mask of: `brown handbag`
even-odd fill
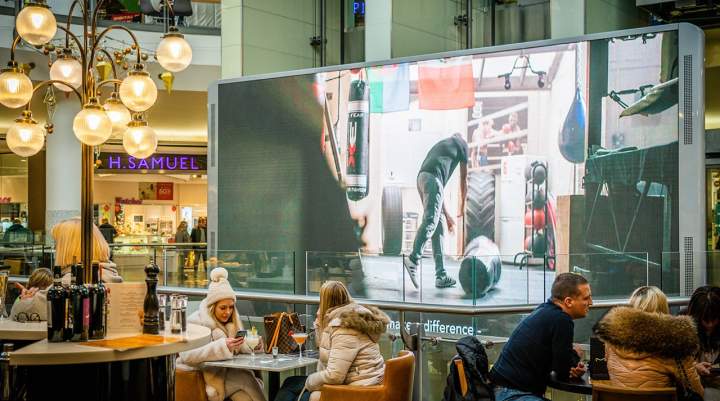
[[[296,313],[277,312],[264,317],[265,332],[270,337],[265,352],[271,353],[273,347],[277,346],[280,353],[286,354],[298,351],[298,344],[290,337],[290,332],[305,332]]]

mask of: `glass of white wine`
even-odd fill
[[[5,320],[6,318],[5,301],[6,289],[7,291],[8,273],[5,271],[0,272],[0,321]]]
[[[303,360],[302,351],[302,347],[305,342],[306,342],[308,335],[307,333],[297,332],[299,333],[292,333],[292,335],[291,335],[294,340],[299,346],[299,360]]]
[[[255,360],[255,355],[254,351],[255,349],[258,345],[260,341],[260,336],[255,333],[252,332],[248,332],[245,338],[245,341],[250,348],[251,350],[251,359]]]

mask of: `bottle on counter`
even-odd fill
[[[62,270],[60,266],[54,266],[54,276],[53,285],[48,289],[47,298],[47,320],[48,342],[60,342],[64,341],[65,330],[67,321],[66,312],[67,294],[66,290],[62,285]]]
[[[77,342],[81,341],[83,330],[83,310],[82,301],[83,297],[82,290],[83,286],[78,284],[78,277],[82,274],[80,265],[73,265],[71,273],[71,284],[69,289],[70,307],[70,336],[69,341]]]
[[[86,341],[89,339],[90,323],[90,302],[88,285],[84,281],[84,267],[80,264],[77,269],[77,276],[76,281],[80,291],[80,318],[79,322],[81,323],[80,328],[80,341]]]
[[[0,400],[12,400],[14,396],[13,391],[13,369],[10,364],[10,354],[13,350],[14,346],[12,343],[5,343],[3,346],[2,353],[0,353]]]
[[[105,287],[101,280],[100,266],[97,262],[93,262],[92,267],[92,278],[93,284],[89,285],[90,305],[90,339],[101,339],[105,338],[106,332],[106,314],[107,310],[106,306],[107,298],[107,292]]]

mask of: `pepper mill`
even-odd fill
[[[158,266],[153,261],[145,267],[147,292],[144,301],[144,309],[143,332],[145,334],[159,334],[159,302],[157,294],[157,277],[160,270]]]

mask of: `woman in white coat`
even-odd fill
[[[226,398],[236,401],[266,401],[264,395],[261,381],[255,377],[252,371],[240,369],[230,369],[215,367],[199,367],[203,362],[232,359],[235,354],[252,352],[249,346],[245,343],[243,338],[235,338],[236,331],[244,329],[235,308],[235,295],[230,284],[227,279],[229,273],[223,268],[216,268],[211,271],[211,281],[208,288],[208,295],[200,304],[198,310],[188,317],[188,322],[208,327],[211,331],[211,339],[209,343],[201,347],[188,351],[180,353],[177,362],[177,369],[194,370],[201,369],[206,385],[206,391],[209,401],[222,401]],[[261,343],[258,348],[262,347]]]

